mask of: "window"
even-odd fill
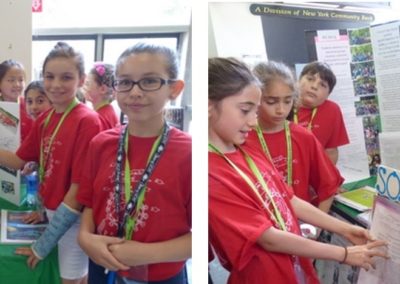
[[[95,41],[88,39],[78,39],[58,38],[60,39],[38,40],[33,40],[32,45],[32,79],[35,80],[40,79],[41,77],[43,63],[47,55],[50,51],[55,46],[57,42],[62,41],[66,42],[70,45],[77,51],[82,52],[85,62],[85,70],[88,70],[93,64],[95,60]]]

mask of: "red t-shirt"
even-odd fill
[[[111,104],[108,104],[103,106],[99,109],[97,111],[100,117],[100,120],[102,124],[103,130],[107,130],[108,129],[113,128],[119,125],[119,121],[117,116]]]
[[[344,180],[337,169],[329,159],[324,150],[315,136],[304,128],[293,123],[289,123],[292,145],[292,185],[294,193],[300,198],[317,206],[322,201],[327,199],[336,193],[338,187],[342,184]],[[287,147],[285,133],[285,129],[275,133],[263,133],[263,135],[274,163],[275,167],[287,182]],[[258,151],[263,151],[262,147],[259,141],[256,131],[251,131],[244,147],[255,147]]]
[[[349,143],[349,140],[341,111],[339,106],[335,102],[327,100],[319,106],[318,106],[316,114],[312,121],[312,132],[317,138],[320,142],[324,149],[331,148],[335,148]],[[298,111],[298,119],[299,125],[307,128],[311,118],[312,113],[312,109],[300,107]]]
[[[45,155],[47,162],[45,168],[45,177],[43,182],[40,187],[40,194],[43,199],[44,206],[49,209],[54,210],[59,206],[70,187],[71,183],[79,183],[81,174],[86,170],[83,166],[83,162],[90,141],[100,130],[100,122],[97,113],[82,104],[78,104],[69,114],[65,119],[55,137],[48,154]],[[44,121],[51,110],[48,110],[34,122],[32,130],[17,151],[18,157],[25,161],[34,161],[39,162],[40,156],[40,146],[44,125]],[[53,113],[48,125],[44,130],[44,149],[48,149],[50,138],[63,114],[61,113]]]
[[[139,241],[148,243],[169,240],[191,232],[191,139],[189,135],[175,128],[171,128],[167,145],[151,176],[147,186],[144,203],[133,233],[133,239]],[[96,136],[90,145],[84,173],[77,197],[78,201],[88,207],[92,208],[97,233],[103,235],[116,236],[118,221],[115,208],[115,170],[119,136],[121,131],[121,126],[103,132]],[[129,157],[133,189],[140,179],[146,166],[148,157],[156,137],[144,138],[129,136]],[[178,273],[184,267],[184,262],[171,262],[169,263],[151,264],[146,267],[148,275],[143,276],[141,272],[134,269],[118,272],[125,277],[143,281],[155,281],[168,279]],[[124,194],[121,194],[121,208],[125,208]],[[124,192],[123,185],[120,191]],[[124,181],[124,175],[120,180]]]
[[[256,284],[275,283],[280,284],[297,283],[294,268],[294,261],[291,255],[267,251],[257,244],[257,239],[274,224],[270,216],[248,184],[222,157],[214,153],[209,153],[209,233],[210,241],[221,263],[230,273],[228,284]],[[293,193],[283,182],[281,177],[270,162],[266,159],[261,152],[250,149],[246,149],[258,167],[271,192],[285,222],[288,231],[298,235],[300,231],[296,216],[290,203]],[[240,151],[236,151],[225,155],[255,182],[254,177]],[[320,283],[309,259],[300,258],[303,270],[308,277],[307,283]],[[256,185],[265,199],[269,199],[262,192],[257,181]]]

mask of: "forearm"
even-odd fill
[[[329,158],[335,166],[338,160],[338,148],[328,148],[326,149],[325,150],[325,151]]]
[[[79,185],[75,183],[72,183],[67,193],[64,198],[63,202],[70,208],[78,212],[79,212],[82,210],[83,206],[78,202],[76,198]]]
[[[323,259],[341,261],[344,259],[344,248],[323,243],[304,238],[295,234],[279,230],[273,227],[271,227],[263,233],[257,241],[257,243],[267,251],[275,252],[317,259]]]
[[[22,169],[25,164],[27,162],[21,159],[14,153],[10,151],[6,150],[0,149],[0,165],[17,170]]]
[[[81,215],[81,220],[80,229],[79,233],[94,233],[95,231],[95,225],[93,219],[93,212],[91,208],[85,207]]]
[[[175,262],[183,261],[191,257],[191,239],[192,241],[191,232],[184,235],[170,240],[160,242],[148,243],[144,243],[133,241],[126,241],[126,243],[121,245],[123,249],[120,248],[123,253],[122,259],[117,257],[120,261],[129,266],[134,266],[139,265],[156,263]]]
[[[291,202],[297,217],[304,222],[308,223],[331,232],[337,233],[343,236],[350,225],[338,219],[333,217],[310,204],[306,202],[295,196],[292,197]]]
[[[328,213],[330,210],[332,203],[334,199],[334,196],[332,196],[320,202],[319,206],[318,207],[320,210],[326,213]]]

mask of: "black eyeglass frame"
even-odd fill
[[[129,79],[114,80],[112,83],[112,87],[114,91],[119,92],[130,92],[136,84],[137,86],[138,84],[139,89],[146,92],[152,91],[156,91],[162,88],[163,85],[168,85],[176,82],[178,80],[169,79],[165,79],[158,77],[146,77],[148,78],[143,78],[137,81],[136,81]],[[160,83],[159,87],[152,89],[147,89],[142,87],[141,82],[145,81],[143,80],[148,80],[150,79],[156,79],[160,81]],[[131,87],[127,89],[122,91],[117,89],[116,86],[119,81],[129,81],[131,85]]]

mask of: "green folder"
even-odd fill
[[[359,211],[365,211],[371,209],[372,209],[375,196],[377,195],[377,192],[375,188],[369,186],[365,186],[360,188],[338,194],[335,196],[335,200],[344,204]]]

